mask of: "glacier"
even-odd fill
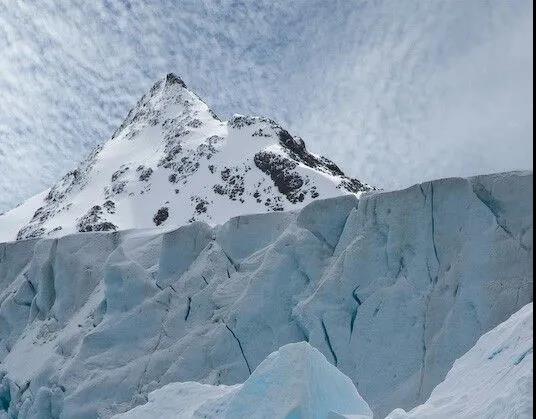
[[[148,402],[125,413],[117,415],[113,419],[140,419],[155,417],[190,419],[203,417],[208,419],[227,418],[289,418],[294,417],[327,419],[372,419],[372,413],[366,403],[357,392],[352,382],[327,361],[319,352],[303,341],[297,344],[289,344],[268,356],[243,384],[234,386],[214,386],[192,382],[184,383],[172,383],[150,393]],[[386,419],[435,418],[461,419],[470,417],[487,418],[529,418],[533,416],[533,303],[530,303],[479,339],[475,346],[457,360],[444,381],[438,385],[427,402],[407,413],[401,409],[395,409]]]
[[[182,419],[197,418],[218,418],[225,419],[248,418],[254,419],[273,418],[296,418],[325,419],[330,413],[359,415],[365,418],[372,418],[372,412],[366,402],[361,398],[351,380],[330,364],[322,354],[305,342],[286,345],[268,356],[255,370],[244,384],[233,386],[212,386],[195,383],[172,383],[150,394],[148,403],[114,417],[114,419],[139,419],[151,417],[162,417]]]
[[[420,418],[437,419],[446,418],[459,419],[471,417],[487,418],[533,418],[533,302],[517,312],[508,319],[480,338],[475,346],[457,360],[444,381],[437,386],[427,402],[407,413],[400,409],[393,411],[386,419],[409,419]]]
[[[531,172],[512,172],[468,178],[442,179],[391,192],[369,192],[359,196],[347,195],[311,202],[300,210],[238,216],[219,226],[196,222],[168,231],[144,229],[76,234],[60,237],[22,240],[0,244],[0,418],[107,418],[147,403],[154,391],[177,382],[196,382],[200,385],[231,386],[246,382],[267,356],[285,345],[304,341],[321,352],[326,359],[349,378],[375,415],[381,418],[398,408],[408,411],[425,402],[459,358],[475,345],[479,338],[533,300],[533,176]]]

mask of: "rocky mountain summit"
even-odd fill
[[[267,118],[236,115],[228,121],[221,121],[207,105],[186,87],[185,83],[173,73],[159,81],[143,96],[109,140],[97,148],[74,170],[68,173],[53,187],[0,217],[0,242],[41,237],[52,237],[78,232],[123,230],[132,228],[175,227],[195,221],[203,221],[215,226],[237,215],[297,209],[318,198],[329,198],[346,194],[359,194],[372,188],[345,175],[337,165],[328,159],[309,153],[302,138],[294,136],[275,122]]]

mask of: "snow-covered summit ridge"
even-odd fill
[[[346,194],[359,194],[372,188],[357,180],[348,177],[331,160],[309,153],[302,138],[294,136],[275,122],[267,118],[236,115],[228,121],[221,121],[203,101],[188,89],[182,79],[170,73],[156,84],[142,97],[110,139],[96,149],[72,171],[68,173],[53,187],[0,217],[0,242],[39,237],[54,237],[76,232],[124,230],[131,228],[174,227],[198,220],[215,226],[237,215],[297,209],[318,198],[328,198]]]

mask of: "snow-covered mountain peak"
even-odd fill
[[[165,84],[168,85],[173,85],[177,84],[184,88],[187,88],[186,84],[184,82],[180,77],[173,73],[169,73],[166,75]]]
[[[263,117],[235,115],[228,121],[223,121],[196,95],[188,90],[181,78],[171,73],[160,80],[141,98],[109,140],[97,148],[74,170],[68,173],[53,187],[0,217],[0,241],[62,235],[77,232],[118,230],[132,228],[173,227],[197,220],[213,224],[222,223],[232,217],[244,214],[297,209],[318,198],[328,198],[348,193],[358,194],[371,188],[357,180],[348,177],[331,160],[309,153],[302,138],[294,136],[274,121]]]
[[[170,72],[166,77],[156,82],[131,110],[122,124],[113,135],[112,139],[121,136],[131,140],[140,130],[149,126],[161,126],[162,130],[170,134],[173,128],[179,128],[184,132],[201,125],[196,121],[196,117],[218,120],[216,116],[201,99],[187,89],[185,84],[181,78]]]

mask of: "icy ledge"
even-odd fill
[[[196,418],[219,419],[229,419],[246,418],[252,419],[279,418],[293,418],[324,419],[332,412],[340,414],[360,415],[364,418],[372,418],[372,412],[365,401],[360,396],[351,380],[330,363],[320,352],[305,342],[286,345],[269,355],[243,384],[232,386],[212,386],[191,382],[170,384],[150,394],[148,403],[114,417],[114,419],[142,419],[159,417],[173,419],[192,419]]]

